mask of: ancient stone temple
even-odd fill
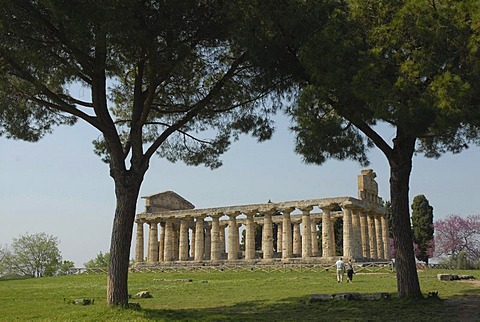
[[[146,201],[146,211],[136,215],[136,247],[135,260],[137,266],[157,266],[173,264],[188,264],[217,265],[232,263],[240,264],[307,263],[324,263],[334,261],[339,255],[335,245],[335,234],[334,225],[336,221],[343,221],[343,252],[341,256],[357,260],[390,260],[390,254],[388,232],[388,222],[382,200],[378,195],[378,186],[375,180],[376,174],[370,169],[365,169],[358,177],[358,198],[350,197],[339,197],[243,205],[201,209],[195,209],[192,204],[174,192],[168,191],[144,197]],[[255,236],[256,227],[261,229],[261,242],[256,243]],[[148,228],[148,245],[145,253],[145,223]]]

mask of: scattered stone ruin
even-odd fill
[[[173,191],[168,191],[144,197],[146,204],[145,212],[136,215],[136,244],[135,263],[136,267],[150,267],[166,265],[219,265],[226,264],[329,263],[337,259],[335,248],[334,223],[338,220],[343,220],[343,257],[353,259],[357,261],[390,260],[390,251],[388,233],[388,221],[385,215],[382,199],[378,197],[378,186],[375,180],[376,174],[372,169],[365,169],[358,177],[358,198],[348,197],[339,197],[279,202],[199,209]],[[261,226],[261,246],[255,247],[255,226]],[[146,254],[144,248],[144,225],[148,225],[148,245]]]

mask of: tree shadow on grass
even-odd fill
[[[0,281],[5,281],[20,280],[33,279],[33,277],[32,276],[18,275],[12,274],[14,275],[5,275],[0,277]]]
[[[254,301],[248,302],[242,302],[232,306],[225,306],[200,309],[182,309],[176,310],[146,309],[142,310],[145,318],[150,320],[173,321],[340,321],[429,321],[433,319],[437,322],[442,321],[451,321],[455,316],[446,308],[441,299],[411,300],[402,300],[395,298],[386,299],[375,301],[367,301],[363,300],[349,301],[332,300],[317,302],[310,302],[307,297],[295,297],[283,299],[274,303]]]

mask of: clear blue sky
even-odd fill
[[[80,122],[73,127],[60,127],[36,144],[0,139],[0,244],[10,244],[13,238],[26,233],[46,232],[59,238],[63,258],[74,261],[78,268],[101,251],[108,252],[115,202],[113,186],[107,166],[94,154],[91,141],[100,135],[87,125]],[[181,163],[173,164],[158,158],[153,159],[141,190],[142,196],[172,189],[194,204],[198,208],[267,202],[341,196],[357,196],[356,178],[361,169],[359,164],[349,161],[342,162],[331,160],[321,166],[305,165],[300,156],[294,154],[294,135],[288,130],[289,122],[285,117],[278,117],[277,130],[272,140],[262,143],[257,143],[249,137],[243,137],[223,156],[224,166],[214,171],[201,167],[188,167]],[[472,148],[458,155],[447,154],[436,160],[415,156],[411,181],[410,198],[423,193],[434,208],[434,216],[436,220],[455,213],[460,215],[479,214],[480,148]],[[374,148],[370,154],[372,168],[376,171],[381,197],[389,199],[389,170],[386,158]],[[140,198],[137,203],[138,212],[143,211],[144,201]]]

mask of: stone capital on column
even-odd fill
[[[240,215],[241,213],[240,211],[236,211],[231,213],[225,214],[226,215],[230,218],[228,219],[235,219],[236,221],[236,217]]]
[[[308,213],[308,214],[313,210],[314,206],[303,206],[298,208],[302,213],[303,214]]]
[[[320,204],[319,207],[322,211],[324,213],[330,213],[332,209],[336,208],[337,206],[337,204]]]
[[[293,207],[284,207],[282,208],[278,208],[277,211],[282,213],[283,215],[288,214],[288,215],[297,208]]]

